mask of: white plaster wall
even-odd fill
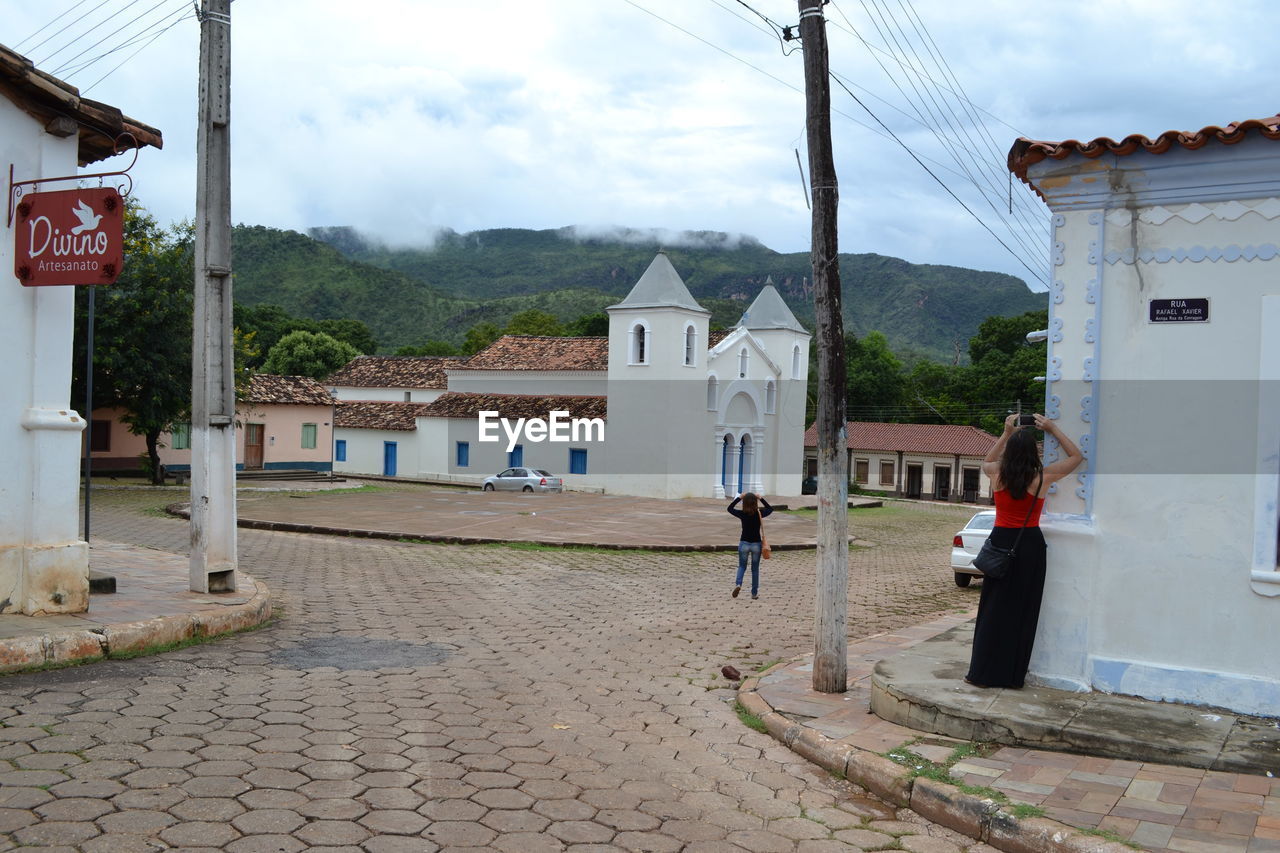
[[[603,396],[606,392],[606,377],[604,371],[471,371],[449,370],[449,391],[492,394]]]
[[[70,403],[74,287],[22,287],[14,275],[14,227],[6,225],[0,247],[0,359],[6,367],[0,375],[0,465],[7,473],[0,481],[0,612],[83,612],[88,602],[88,548],[78,535],[78,488],[80,433],[85,425]],[[0,95],[0,164],[12,164],[15,181],[47,175],[68,175],[77,172],[77,137],[55,138],[6,97]],[[66,183],[45,188],[66,189]]]
[[[1126,250],[1264,246],[1276,243],[1280,206],[1253,199],[1244,213],[1236,202],[1172,203],[1109,211],[1066,210],[1056,218],[1055,240],[1060,243],[1051,308],[1050,378],[1046,412],[1056,409],[1060,424],[1087,450],[1093,476],[1063,482],[1048,502],[1044,527],[1050,544],[1048,576],[1032,672],[1041,683],[1103,690],[1273,714],[1280,705],[1280,684],[1274,650],[1280,646],[1280,598],[1261,596],[1251,586],[1254,550],[1259,525],[1275,519],[1256,518],[1259,417],[1256,398],[1264,296],[1280,293],[1280,262],[1274,255],[1248,260],[1107,260]],[[1148,299],[1210,297],[1209,323],[1148,324]],[[1084,383],[1090,369],[1101,382]]]
[[[397,476],[413,477],[418,470],[417,438],[414,430],[380,430],[340,427],[335,430],[334,439],[347,440],[347,461],[334,463],[334,470],[338,473],[383,475],[384,442],[391,441],[397,443]]]
[[[441,389],[393,388],[380,388],[352,386],[329,386],[329,390],[339,400],[386,401],[405,402],[405,393],[409,394],[410,398],[407,402],[424,403],[432,402],[445,392]]]

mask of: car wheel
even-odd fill
[[[494,490],[494,485],[491,483],[485,483],[482,490],[490,492]]]
[[[964,588],[969,586],[972,578],[972,576],[967,574],[957,572],[954,576],[956,585],[959,587]]]
[[[527,492],[532,492],[533,490],[532,486],[528,485],[525,485],[522,490],[522,491]]]

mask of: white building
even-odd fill
[[[6,218],[0,258],[0,363],[0,443],[5,476],[0,479],[0,613],[43,614],[81,612],[88,607],[88,546],[78,535],[78,480],[81,433],[85,423],[70,402],[74,288],[69,286],[23,287],[14,274],[15,224]],[[112,156],[120,134],[127,131],[134,138],[124,146],[162,146],[161,132],[121,115],[119,109],[80,97],[76,88],[36,69],[28,60],[0,45],[0,163],[11,164],[13,182],[76,175],[77,168]],[[43,190],[75,189],[74,183],[61,182],[39,186]]]
[[[1044,524],[1049,544],[1048,576],[1031,675],[1041,683],[1230,708],[1240,712],[1275,715],[1280,707],[1280,573],[1277,566],[1277,511],[1280,486],[1280,139],[1280,116],[1197,132],[1058,143],[1018,140],[1009,155],[1010,168],[1044,197],[1054,214],[1046,411],[1078,442],[1088,461],[1078,476],[1055,485]]]
[[[664,253],[659,253],[622,303],[609,307],[610,331],[608,338],[505,337],[466,361],[444,364],[448,391],[425,405],[402,400],[396,405],[361,388],[328,383],[340,391],[336,439],[344,443],[346,461],[335,460],[337,471],[476,483],[506,467],[525,465],[564,475],[568,487],[656,497],[722,496],[748,490],[786,496],[800,493],[809,338],[772,285],[767,283],[734,330],[713,334],[709,330],[709,312],[697,304]],[[496,412],[513,427],[521,417],[526,423],[512,438],[495,424],[482,441],[480,412]],[[548,420],[555,411],[564,412],[564,440],[552,440],[528,420]],[[354,402],[360,396],[380,404]],[[598,418],[604,430],[590,426]]]

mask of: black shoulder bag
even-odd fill
[[[1030,493],[1032,497],[1027,513],[1012,546],[1008,548],[996,547],[988,537],[973,562],[974,567],[981,571],[985,579],[1002,580],[1008,576],[1012,567],[1016,550],[1035,507],[1036,497],[1043,478],[1043,473],[1037,480],[1037,488]]]

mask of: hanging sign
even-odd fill
[[[1150,299],[1149,304],[1149,323],[1166,323],[1209,322],[1209,298],[1186,298],[1184,299]]]
[[[15,275],[23,286],[112,284],[117,280],[123,264],[123,199],[114,187],[34,193],[23,197],[16,210],[15,233]]]

